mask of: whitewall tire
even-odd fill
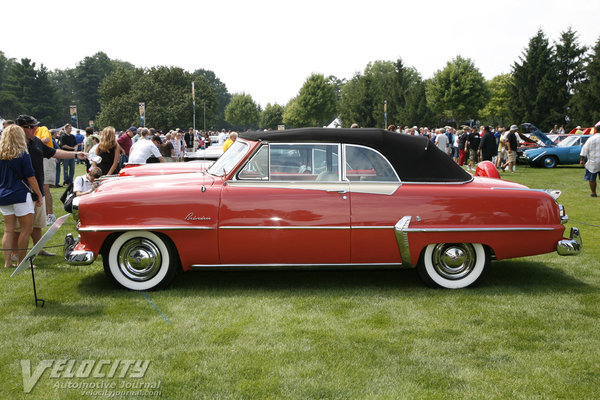
[[[149,231],[133,231],[123,233],[114,240],[103,257],[104,268],[106,273],[118,284],[128,289],[138,291],[159,289],[168,285],[175,276],[177,261],[175,253],[170,242]]]
[[[482,244],[460,243],[441,243],[437,244],[431,244],[427,246],[423,254],[423,258],[417,267],[417,271],[425,283],[433,287],[439,287],[451,289],[456,289],[468,287],[476,284],[481,280],[488,265],[490,257],[488,252]]]

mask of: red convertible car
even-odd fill
[[[167,286],[178,272],[197,269],[332,268],[369,268],[392,267],[415,268],[427,285],[448,288],[463,288],[480,282],[490,261],[547,253],[556,251],[561,255],[577,254],[582,246],[579,231],[572,227],[569,239],[563,237],[567,217],[563,207],[556,202],[557,192],[537,190],[503,180],[471,176],[425,138],[372,129],[331,129],[306,128],[272,132],[245,132],[206,172],[117,178],[103,182],[94,193],[74,199],[73,206],[80,239],[67,238],[66,260],[74,264],[90,264],[101,254],[106,274],[120,285],[131,290],[151,290]]]

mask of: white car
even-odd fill
[[[215,160],[219,158],[223,153],[223,146],[218,146],[213,144],[204,150],[197,150],[196,152],[192,152],[186,153],[184,157],[184,161],[205,160]]]

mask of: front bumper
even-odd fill
[[[580,253],[582,246],[582,242],[581,235],[578,228],[572,226],[570,233],[570,239],[563,239],[558,241],[556,248],[557,253],[562,256],[576,255]]]
[[[82,249],[77,249],[79,243],[79,239],[73,238],[72,234],[68,233],[65,238],[64,249],[64,257],[67,262],[72,265],[88,265],[94,262],[96,255],[91,251],[86,250]]]

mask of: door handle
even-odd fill
[[[330,193],[335,193],[344,194],[348,193],[348,191],[344,189],[334,189],[330,190],[325,190]]]

